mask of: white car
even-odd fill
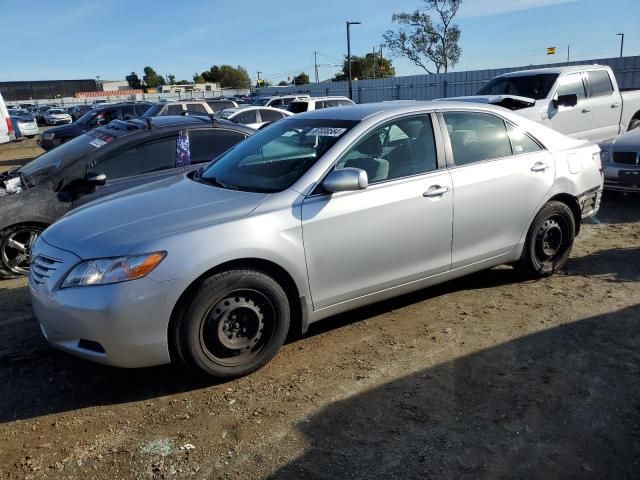
[[[340,96],[327,96],[325,97],[301,98],[291,102],[287,109],[293,113],[300,113],[327,108],[342,106],[352,106],[356,103],[346,97]]]
[[[64,110],[60,108],[53,108],[48,110],[44,114],[44,120],[47,125],[55,125],[72,123],[72,117]]]
[[[292,95],[270,96],[265,96],[259,97],[252,102],[250,106],[257,106],[279,108],[285,108],[292,102],[299,99],[309,98],[309,95],[303,94],[305,95]]]
[[[190,115],[196,115],[200,114],[205,115],[214,115],[215,113],[214,109],[205,101],[195,100],[190,100],[186,101],[181,101],[163,102],[157,103],[148,108],[144,114],[143,117],[147,118],[159,116]]]
[[[268,124],[274,122],[293,114],[285,110],[268,107],[250,107],[241,108],[243,107],[226,109],[221,112],[218,116],[221,118],[245,125],[255,129],[259,129]]]
[[[0,95],[0,144],[9,142],[15,139],[15,134],[13,128],[12,121],[8,111],[1,94]]]

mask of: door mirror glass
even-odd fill
[[[353,191],[366,189],[368,186],[368,179],[366,171],[362,169],[348,167],[333,171],[324,179],[323,186],[326,191],[333,193],[345,191]]]
[[[563,95],[559,95],[556,103],[559,108],[561,106],[566,107],[574,107],[577,105],[578,99],[577,94],[567,94]]]
[[[86,174],[85,179],[86,182],[94,186],[101,186],[105,185],[107,180],[107,176],[103,173],[91,171]]]

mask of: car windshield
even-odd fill
[[[109,143],[113,138],[101,134],[99,139],[94,131],[90,133],[82,135],[47,152],[19,169],[27,186],[32,187],[41,183],[55,173],[66,167],[91,152]]]
[[[552,87],[558,78],[558,74],[541,74],[537,75],[500,77],[495,78],[481,88],[476,95],[515,95],[539,100],[547,98]]]
[[[266,97],[268,98],[259,98],[252,102],[251,105],[256,106],[264,106],[269,102],[270,98]]]
[[[354,121],[309,119],[305,120],[293,118],[276,123],[245,140],[210,164],[193,179],[222,188],[246,191],[273,193],[288,189],[313,165],[347,132],[358,123]]]
[[[21,109],[17,110],[10,110],[9,112],[11,117],[18,116],[30,116],[30,114],[27,110]]]

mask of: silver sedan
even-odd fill
[[[289,333],[304,334],[309,324],[331,315],[502,264],[513,264],[529,277],[548,276],[564,266],[583,219],[598,212],[602,188],[600,149],[594,144],[573,140],[499,107],[447,102],[388,102],[347,108],[325,109],[283,119],[241,143],[199,171],[116,194],[73,211],[44,232],[35,245],[29,283],[36,316],[48,341],[55,347],[97,362],[124,367],[143,367],[175,361],[211,376],[227,378],[247,374],[265,365],[276,353]]]

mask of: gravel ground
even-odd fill
[[[491,478],[637,478],[640,462],[640,197],[607,194],[597,221],[584,225],[565,272],[541,281],[520,281],[509,267],[497,268],[316,323],[305,337],[288,343],[269,366],[249,377],[221,384],[203,384],[172,367],[132,370],[107,368],[51,350],[43,340],[31,312],[25,280],[0,280],[0,478],[139,479],[192,478],[196,479]]]

